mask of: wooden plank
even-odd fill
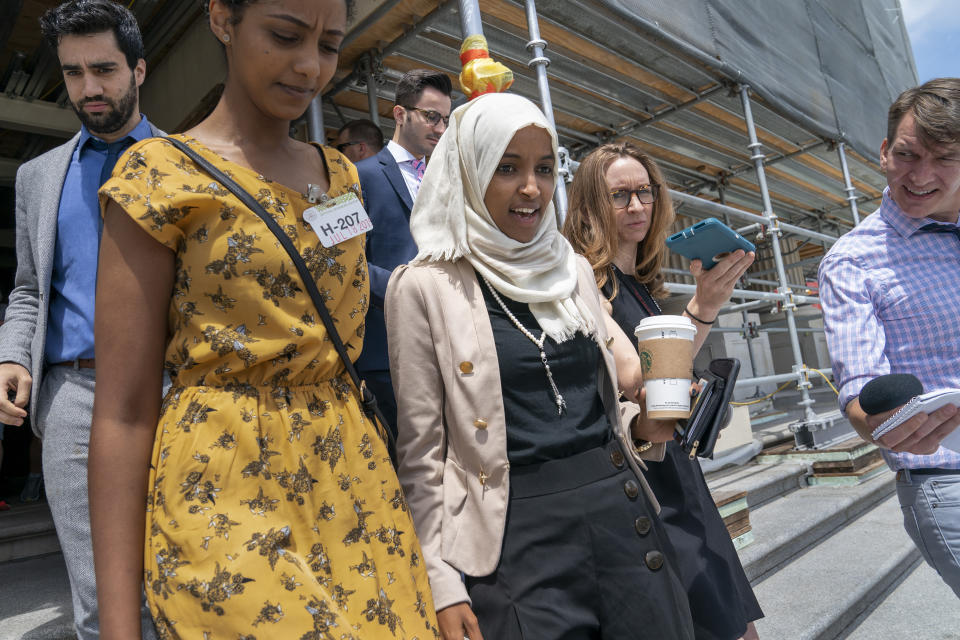
[[[732,531],[728,530],[728,532],[732,540],[740,537],[747,533],[752,531],[752,527],[749,523],[738,529]]]
[[[726,517],[735,513],[748,510],[748,504],[746,498],[742,498],[740,499],[717,508],[721,517]]]
[[[827,485],[832,486],[853,486],[861,484],[874,477],[887,473],[888,468],[884,462],[880,462],[870,467],[866,468],[855,474],[824,474],[812,475],[807,478],[808,485],[813,486]]]
[[[414,23],[420,18],[427,15],[436,9],[439,4],[438,0],[404,0],[381,18],[367,28],[341,52],[339,63],[340,69],[352,69],[359,58],[371,49],[381,48],[403,35],[405,29]]]
[[[847,461],[832,461],[814,462],[812,467],[815,474],[828,473],[850,473],[858,471],[881,460],[881,455],[879,450],[874,450]]]
[[[818,472],[814,473],[814,476],[827,478],[832,477],[839,477],[843,476],[856,477],[861,477],[866,475],[880,467],[884,466],[885,462],[881,459],[873,462],[853,472]]]
[[[740,528],[745,524],[749,523],[749,511],[741,511],[739,512],[723,518],[723,521],[728,530],[734,530]]]
[[[796,451],[793,440],[791,440],[786,442],[774,445],[770,447],[763,449],[762,454],[765,455],[784,455],[790,452]]]
[[[668,81],[619,56],[577,36],[573,31],[559,27],[548,20],[539,20],[540,36],[551,46],[559,46],[582,55],[598,65],[609,67],[634,79],[639,83],[653,88],[680,103],[695,97],[691,92]],[[519,6],[499,0],[480,0],[481,12],[491,15],[525,32],[528,28],[525,11]]]
[[[715,504],[718,508],[727,504],[746,497],[747,491],[721,490],[710,491]]]

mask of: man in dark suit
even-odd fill
[[[396,403],[390,378],[386,333],[383,309],[387,283],[394,268],[411,260],[418,251],[409,230],[409,217],[425,168],[426,158],[433,150],[446,127],[452,107],[450,79],[443,73],[422,69],[407,72],[398,82],[393,112],[396,128],[392,139],[377,155],[357,163],[365,207],[374,227],[367,235],[366,254],[370,271],[371,303],[367,316],[363,350],[356,364],[361,376],[378,398],[378,402],[392,429],[396,429]]]
[[[353,163],[357,163],[367,158],[372,157],[381,151],[384,146],[383,134],[377,125],[370,120],[362,119],[349,122],[339,130],[334,146],[339,151],[348,157]]]
[[[41,19],[42,32],[58,56],[70,102],[83,126],[70,141],[20,166],[16,180],[16,278],[0,333],[0,423],[21,426],[29,410],[32,426],[43,442],[43,468],[46,493],[68,572],[73,602],[74,624],[78,640],[94,640],[100,636],[87,493],[87,460],[95,380],[94,339],[94,303],[101,220],[97,190],[109,177],[119,155],[135,141],[164,134],[150,124],[139,111],[139,88],[145,77],[144,51],[139,27],[132,13],[113,0],[71,0],[49,10]],[[142,609],[142,639],[156,638],[148,609]]]

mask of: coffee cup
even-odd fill
[[[649,417],[656,419],[684,419],[690,416],[690,387],[692,375],[693,351],[696,329],[691,320],[684,316],[659,315],[646,318],[634,329],[638,343],[646,396],[646,407]]]

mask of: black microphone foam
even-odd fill
[[[869,415],[884,413],[907,403],[910,399],[923,393],[922,383],[912,374],[886,374],[873,379],[864,386],[859,397],[861,408]]]

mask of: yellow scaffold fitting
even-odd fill
[[[471,35],[464,40],[460,50],[460,57],[462,68],[460,75],[460,81],[463,92],[472,99],[487,93],[504,92],[513,84],[513,72],[504,65],[490,58],[487,41],[482,35]]]

